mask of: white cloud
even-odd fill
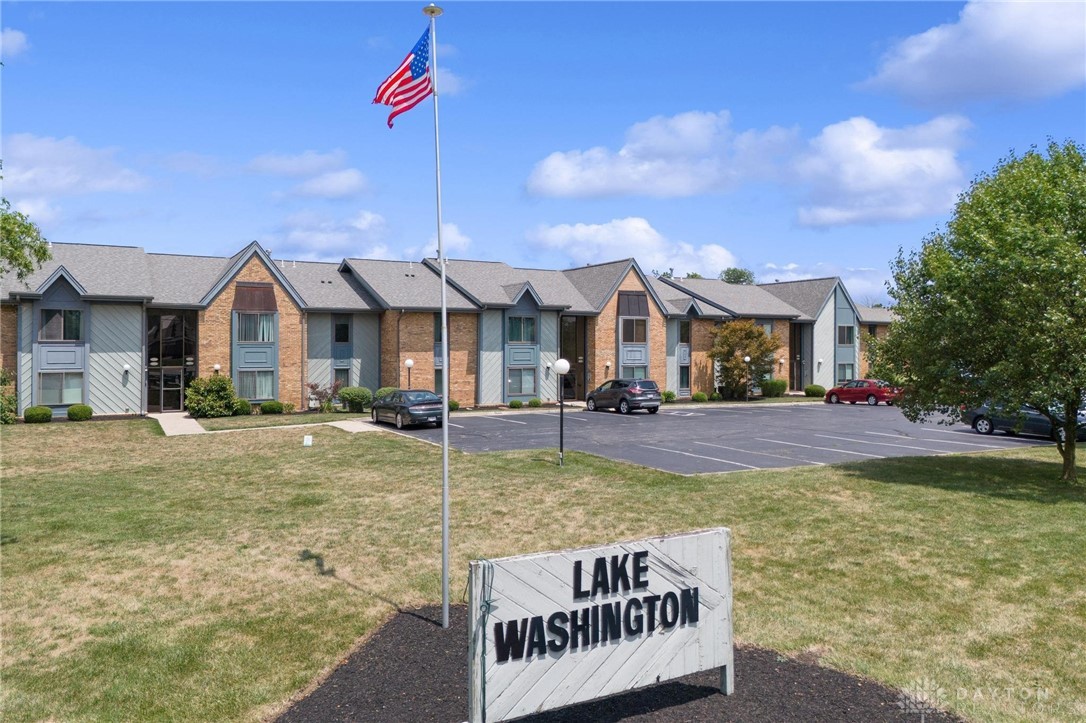
[[[386,228],[385,219],[378,214],[362,209],[353,216],[343,219],[337,219],[309,211],[299,212],[284,219],[276,233],[262,240],[265,246],[274,250],[276,257],[298,260],[337,261],[347,257],[370,258],[388,258],[389,250],[382,241]]]
[[[808,152],[797,159],[795,169],[797,179],[808,185],[809,204],[799,209],[799,224],[806,226],[825,227],[849,224],[907,220],[951,210],[964,182],[964,172],[956,157],[962,134],[971,124],[960,116],[941,116],[921,125],[898,129],[882,128],[867,118],[857,117],[825,127],[819,136],[810,141]]]
[[[6,184],[17,191],[20,197],[49,197],[107,192],[129,192],[142,190],[148,186],[148,179],[132,169],[122,167],[115,158],[120,149],[114,148],[95,149],[83,145],[73,137],[62,138],[40,137],[26,133],[9,135],[4,144],[6,151],[4,174]]]
[[[12,203],[13,209],[28,216],[32,221],[40,226],[54,223],[62,219],[62,213],[60,208],[49,203],[45,198],[26,198]]]
[[[724,247],[714,244],[708,244],[696,247],[691,244],[667,239],[651,226],[645,218],[629,217],[600,224],[566,224],[539,227],[529,234],[529,239],[545,248],[562,252],[576,265],[602,262],[634,257],[646,272],[656,269],[674,268],[679,275],[694,271],[707,276],[715,276],[724,268],[737,265],[736,257]]]
[[[356,195],[368,188],[368,182],[361,172],[354,168],[328,172],[309,179],[295,186],[292,190],[293,195],[306,197],[337,198],[344,198]]]
[[[915,103],[941,105],[973,100],[1003,99],[1026,100],[1053,96],[1083,85],[1086,81],[1086,4],[1079,2],[970,2],[961,11],[958,22],[935,27],[901,41],[882,57],[877,74],[860,84],[860,88],[892,91]]]
[[[313,176],[342,168],[346,162],[347,156],[345,151],[340,148],[327,153],[321,153],[309,150],[299,154],[290,155],[278,154],[265,154],[252,159],[247,165],[247,170],[257,173],[294,177],[302,177]]]
[[[765,176],[768,161],[792,146],[796,131],[775,127],[763,132],[750,130],[737,135],[732,131],[730,114],[726,111],[716,113],[692,111],[669,117],[658,116],[632,126],[627,132],[625,145],[616,152],[603,147],[552,153],[536,165],[527,182],[528,191],[533,195],[564,197],[600,197],[626,194],[659,197],[682,197],[729,190],[745,178]]]
[[[195,175],[202,178],[208,178],[229,173],[231,169],[219,159],[213,156],[186,151],[173,153],[161,158],[161,162],[168,170]]]
[[[0,57],[7,59],[15,57],[25,52],[29,49],[30,45],[25,34],[21,31],[10,28],[4,28],[0,33]]]
[[[847,267],[825,262],[821,262],[811,265],[766,263],[761,269],[756,271],[757,283],[766,283],[802,280],[815,278],[840,277],[855,304],[870,305],[877,303],[888,305],[890,300],[886,292],[886,283],[890,277],[889,269],[854,267]]]
[[[465,256],[472,243],[471,238],[464,234],[455,223],[443,222],[441,227],[442,231],[442,243],[446,258],[453,256]],[[417,260],[423,258],[436,258],[438,254],[438,244],[436,231],[429,238],[425,245],[401,247],[387,258],[400,258],[406,260]]]
[[[453,96],[462,93],[468,86],[467,81],[459,75],[442,66],[438,68],[438,91],[443,96]]]

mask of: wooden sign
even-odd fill
[[[722,693],[734,691],[730,533],[727,528],[708,530],[589,548],[470,562],[469,589],[469,720],[473,723],[501,721],[611,695],[704,670],[720,668]]]

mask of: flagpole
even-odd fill
[[[442,420],[442,627],[447,629],[449,625],[449,473],[449,375],[450,369],[448,349],[446,262],[442,240],[442,205],[438,99],[437,68],[437,52],[435,19],[443,13],[443,9],[432,3],[422,10],[430,19],[431,82],[433,97],[435,139],[436,181],[437,235],[441,286],[441,335],[442,381],[441,397],[443,401]]]

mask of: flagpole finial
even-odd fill
[[[432,2],[431,4],[423,8],[423,13],[432,18],[437,17],[443,14],[443,9]]]

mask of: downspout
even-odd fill
[[[146,365],[147,357],[147,303],[146,299],[141,302],[141,360],[138,368],[141,370],[140,391],[140,408],[139,412],[140,416],[147,416],[147,377],[148,373]],[[198,353],[199,333],[199,327],[197,324],[197,351]],[[184,390],[184,379],[182,376],[182,387]],[[199,356],[197,352],[197,360]]]
[[[308,337],[307,332],[307,312],[300,310],[301,356],[300,362],[301,376],[301,396],[300,400],[302,404],[299,409],[305,410],[308,409],[308,395],[306,394],[307,384]]]

